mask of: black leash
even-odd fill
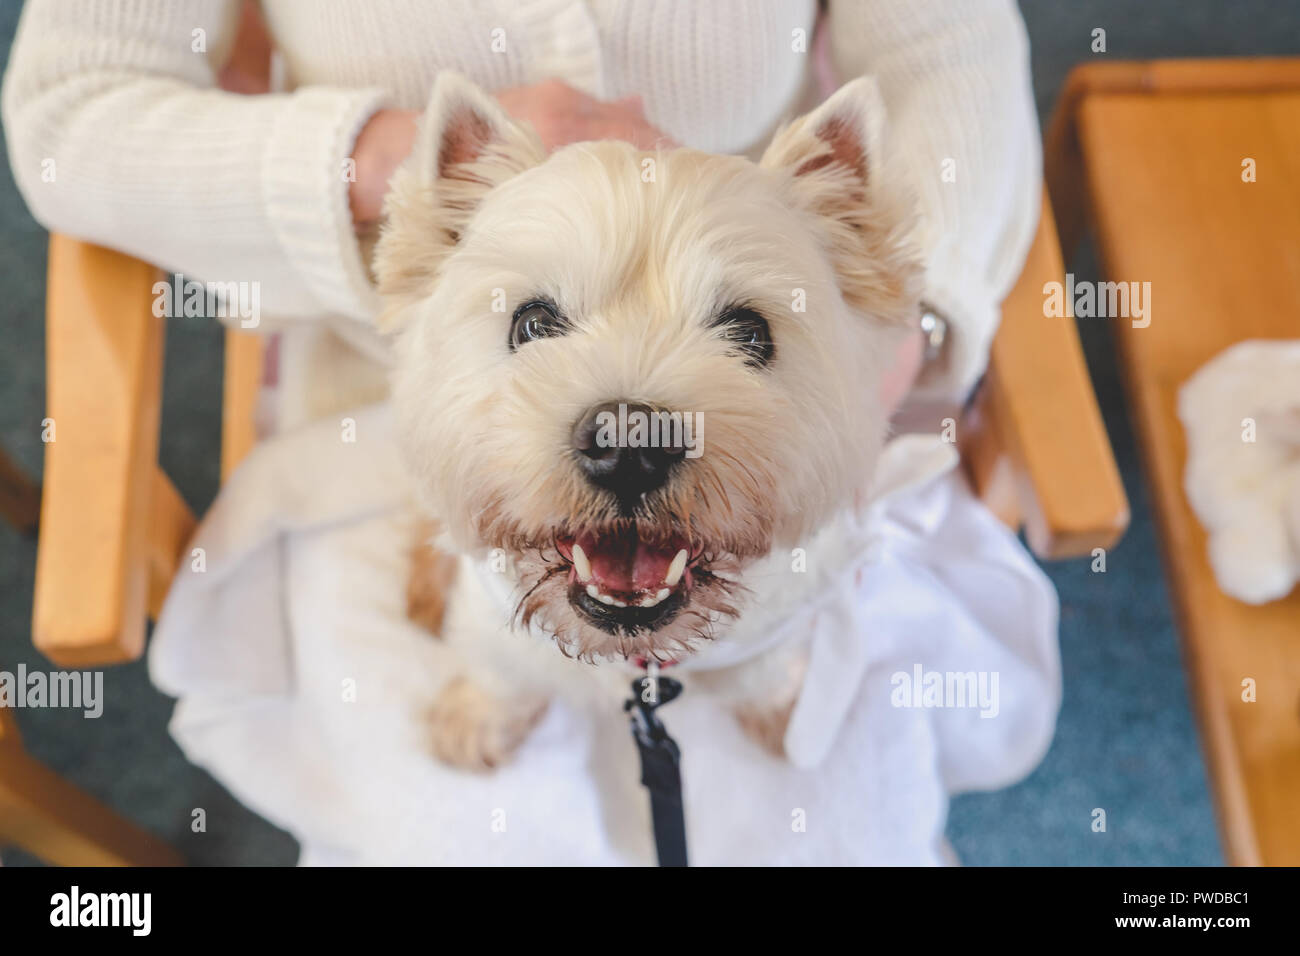
[[[624,711],[630,714],[631,731],[639,753],[642,772],[641,782],[649,791],[657,858],[660,867],[687,867],[687,851],[680,768],[680,750],[654,711],[680,695],[683,686],[677,680],[660,676],[657,662],[649,662],[646,676],[632,681],[633,698],[624,703]]]

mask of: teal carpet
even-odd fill
[[[1082,319],[1081,330],[1098,394],[1133,507],[1132,528],[1109,556],[1106,574],[1093,574],[1085,561],[1047,566],[1061,596],[1065,700],[1054,745],[1039,769],[1024,783],[1001,792],[961,796],[952,805],[948,837],[966,864],[1207,865],[1222,861],[1152,524],[1114,364],[1108,328]],[[23,710],[18,716],[28,750],[67,778],[169,841],[195,864],[292,864],[298,855],[294,840],[238,805],[209,775],[188,764],[165,731],[172,704],[150,686],[142,662],[106,671],[104,716],[91,722],[68,710]],[[1300,6],[1262,0],[1224,4],[1202,0],[1023,2],[1032,40],[1038,105],[1045,118],[1071,65],[1089,59],[1092,30],[1107,30],[1107,58],[1300,53]],[[46,237],[19,199],[6,164],[0,166],[0,443],[35,476],[40,474],[44,378],[43,314]],[[169,324],[161,462],[191,505],[201,512],[217,491],[222,340],[216,325],[178,319]],[[29,633],[35,545],[0,523],[0,669],[49,667],[31,648]],[[17,16],[16,0],[0,0],[0,67],[6,62]],[[1071,266],[1080,279],[1098,277],[1095,264],[1085,249]],[[1093,808],[1107,810],[1107,832],[1091,832]],[[192,811],[206,810],[206,833],[190,832]],[[3,852],[6,866],[36,862],[18,852]]]

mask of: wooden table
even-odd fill
[[[1186,450],[1176,406],[1179,387],[1204,363],[1230,345],[1248,338],[1300,338],[1300,60],[1127,62],[1085,67],[1073,72],[1047,138],[1048,179],[1066,250],[1090,218],[1107,280],[1151,282],[1151,323],[1142,329],[1123,319],[1106,319],[1112,324],[1155,513],[1210,772],[1227,858],[1233,864],[1300,865],[1300,590],[1265,606],[1248,606],[1220,592],[1207,560],[1206,536],[1182,492]],[[1256,701],[1243,701],[1243,680],[1256,682]],[[1244,161],[1253,159],[1255,182],[1243,181]]]

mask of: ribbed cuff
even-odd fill
[[[381,89],[346,90],[311,86],[289,96],[277,118],[263,154],[262,174],[263,198],[271,226],[287,257],[324,311],[371,324],[379,309],[378,294],[369,280],[351,220],[345,165],[358,133],[370,117],[386,104],[387,94]]]

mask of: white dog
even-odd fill
[[[444,688],[434,716],[436,752],[445,760],[466,767],[492,766],[510,755],[556,693],[580,695],[599,682],[625,681],[645,661],[677,662],[708,651],[717,639],[761,644],[764,623],[803,599],[803,576],[789,572],[791,549],[811,546],[868,489],[887,424],[877,385],[917,305],[921,268],[907,240],[912,215],[880,166],[883,104],[869,79],[851,82],[814,111],[779,131],[759,163],[684,148],[647,153],[620,142],[579,143],[546,155],[536,137],[466,79],[444,72],[435,87],[415,151],[393,182],[376,260],[388,328],[401,330],[394,399],[425,507],[442,532],[435,552],[422,537],[411,583],[411,613],[462,650],[464,672]],[[692,685],[726,696],[749,730],[777,751],[802,672],[799,649],[777,646],[713,670]],[[509,629],[510,623],[553,640],[539,643]]]

